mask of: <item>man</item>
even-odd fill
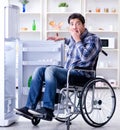
[[[99,38],[94,34],[90,33],[85,27],[85,20],[83,16],[78,13],[74,13],[70,15],[68,19],[69,29],[71,35],[70,39],[64,38],[60,38],[58,35],[54,37],[49,37],[48,39],[57,41],[60,40],[64,40],[65,42],[69,47],[67,54],[67,59],[64,68],[56,66],[52,66],[40,67],[36,68],[32,76],[32,79],[29,93],[26,105],[25,107],[18,109],[16,109],[17,113],[27,114],[28,115],[33,115],[31,114],[37,115],[46,114],[46,120],[52,120],[53,116],[54,106],[55,101],[56,89],[59,88],[61,89],[66,83],[67,79],[67,75],[68,69],[70,69],[76,67],[85,67],[90,69],[94,69],[93,68],[95,64],[96,57],[99,53],[101,50],[101,42]],[[84,79],[81,77],[93,77],[93,73],[87,72],[77,72],[74,70],[71,71],[71,76],[80,76],[82,81]],[[45,91],[43,97],[43,107],[40,109],[36,110],[36,107],[39,100],[40,100],[41,90],[44,81],[45,83]],[[77,82],[78,81],[74,81],[74,77],[71,81]]]

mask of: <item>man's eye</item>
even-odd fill
[[[73,23],[70,23],[71,26],[73,26]]]
[[[70,26],[75,26],[73,25],[78,26],[82,25],[80,24],[82,23],[77,23],[73,24],[75,23],[70,23]]]
[[[80,24],[81,23],[77,23],[75,24],[79,26]]]

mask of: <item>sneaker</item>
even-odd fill
[[[14,110],[16,113],[17,114],[22,115],[25,116],[23,115],[30,116],[34,116],[32,114],[28,112],[28,108],[26,107],[25,107],[18,109],[19,108],[15,108]]]
[[[40,118],[45,120],[52,121],[53,117],[54,117],[53,110],[42,107],[41,109],[33,110],[30,109],[27,111],[35,116],[40,117]]]

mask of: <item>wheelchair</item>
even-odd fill
[[[116,96],[113,88],[109,82],[105,79],[100,77],[96,77],[96,67],[98,58],[97,56],[96,63],[93,70],[91,70],[84,68],[74,68],[75,70],[80,71],[91,71],[94,73],[95,77],[93,78],[86,78],[85,82],[83,83],[79,82],[75,85],[70,85],[69,82],[70,74],[71,70],[68,71],[67,78],[67,83],[65,87],[60,90],[57,91],[60,91],[56,93],[56,100],[54,113],[56,121],[65,122],[68,130],[70,129],[71,121],[77,117],[78,115],[82,115],[82,116],[86,123],[93,127],[100,127],[104,125],[109,122],[113,115],[115,111],[116,105]],[[36,126],[40,121],[43,118],[37,117],[33,117],[32,120],[32,124]],[[106,55],[107,55],[104,51],[102,52]]]

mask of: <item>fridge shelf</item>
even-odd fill
[[[59,61],[51,61],[41,60],[39,61],[23,61],[23,65],[60,65],[61,62]]]
[[[60,48],[56,48],[48,47],[50,48],[40,47],[30,47],[28,48],[23,48],[23,52],[39,52],[43,53],[44,51],[44,53],[48,52],[52,53],[53,52],[59,52],[60,50]]]

